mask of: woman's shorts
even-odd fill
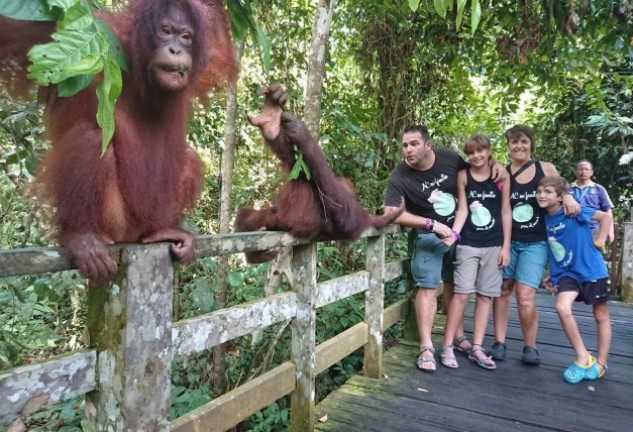
[[[435,234],[417,231],[416,229],[414,243],[414,250],[411,260],[411,270],[412,276],[417,287],[436,289],[438,288],[442,280],[447,283],[453,283],[453,277],[455,254],[455,243],[450,247],[446,246]]]
[[[531,243],[526,243],[512,240],[510,252],[510,263],[503,271],[503,280],[512,279],[517,282],[533,288],[538,289],[540,285],[547,262],[548,254],[547,250],[548,246],[546,241],[542,241]]]
[[[468,294],[475,293],[489,297],[498,297],[501,293],[501,286],[502,282],[501,273],[498,263],[498,258],[501,250],[501,246],[489,247],[474,247],[466,245],[458,245],[456,251],[456,257],[454,277],[455,283],[454,292],[460,294]]]

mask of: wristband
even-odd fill
[[[602,251],[606,250],[605,249],[605,244],[600,242],[594,241],[594,246],[598,249]]]
[[[426,218],[425,223],[424,230],[427,232],[433,232],[435,222],[434,220],[430,218]]]
[[[453,230],[452,229],[451,234],[455,242],[457,242],[461,240],[461,236],[460,235],[457,231]]]

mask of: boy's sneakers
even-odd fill
[[[505,343],[497,341],[495,341],[488,352],[488,353],[493,359],[497,361],[501,361],[505,360],[506,356],[506,347]]]
[[[526,345],[523,349],[523,355],[522,360],[523,364],[528,365],[540,365],[540,357],[538,352],[535,347],[530,346]]]

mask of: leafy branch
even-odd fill
[[[480,23],[482,11],[480,0],[471,0],[470,10],[471,18],[471,34],[474,35]],[[434,8],[437,14],[443,18],[446,18],[448,12],[454,9],[455,5],[453,0],[433,0]],[[465,10],[468,2],[468,0],[457,0],[456,5],[456,11],[455,22],[457,30],[461,27]],[[413,12],[417,11],[421,0],[408,0],[409,8]]]
[[[311,173],[303,158],[303,154],[300,151],[296,145],[294,145],[294,150],[296,161],[291,171],[288,176],[288,180],[294,180],[298,179],[302,172],[305,176],[308,181],[312,180],[311,179]]]
[[[97,122],[102,131],[102,156],[114,134],[114,109],[116,101],[122,90],[122,78],[121,69],[128,70],[128,60],[116,37],[103,21],[95,18],[90,7],[85,0],[24,0],[17,2],[10,0],[0,0],[0,15],[22,20],[56,21],[56,30],[52,37],[53,41],[46,44],[33,46],[27,55],[31,63],[28,69],[28,77],[42,86],[54,84],[58,86],[58,95],[64,97],[70,97],[89,86],[97,74],[102,73],[104,77],[97,87],[98,109],[96,116]]]

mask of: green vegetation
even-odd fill
[[[336,174],[352,178],[362,202],[370,212],[379,211],[388,174],[400,159],[398,137],[406,123],[427,123],[437,146],[457,146],[474,131],[490,135],[497,159],[506,160],[503,130],[517,122],[533,126],[537,133],[537,156],[552,163],[570,180],[576,159],[587,158],[595,164],[595,180],[607,188],[614,202],[616,221],[626,217],[633,202],[633,172],[631,168],[633,123],[633,6],[631,1],[585,0],[410,1],[340,0],[334,14],[328,49],[319,139]],[[238,133],[231,208],[265,203],[285,176],[279,173],[274,156],[264,148],[258,130],[248,125],[244,114],[259,112],[263,100],[255,95],[258,87],[276,81],[288,88],[290,111],[303,116],[306,67],[316,3],[305,0],[234,1],[230,10],[249,10],[254,15],[237,21],[254,26],[259,38],[246,38],[238,91]],[[86,320],[84,280],[73,271],[56,274],[0,280],[0,370],[82,347],[82,327]],[[43,136],[40,106],[34,100],[25,104],[0,94],[0,248],[52,245],[49,207],[34,198],[33,176],[48,145]],[[206,163],[206,190],[197,208],[189,215],[189,227],[201,234],[218,233],[220,177],[225,125],[224,94],[220,94],[194,112],[188,136]],[[262,340],[254,344],[249,336],[233,341],[226,350],[228,388],[233,388],[288,358],[289,335],[283,324],[266,329]],[[217,396],[211,389],[212,353],[206,352],[174,363],[171,416],[177,417]],[[179,271],[178,318],[185,318],[217,310],[217,261],[205,258]],[[228,305],[232,305],[262,297],[268,266],[247,266],[236,256],[230,262]],[[324,243],[319,246],[319,278],[326,279],[364,267],[363,241],[345,245]],[[357,323],[362,318],[362,299],[350,299],[319,310],[319,342]],[[80,430],[79,400],[33,417],[31,426],[49,430]],[[288,400],[281,400],[251,418],[240,430],[283,431],[289,414]],[[318,399],[359,369],[360,355],[353,355],[319,376]],[[407,246],[402,238],[391,245],[391,256],[403,256]],[[402,288],[396,284],[388,288],[390,301],[397,297]],[[102,6],[118,7],[123,1],[103,1]]]

